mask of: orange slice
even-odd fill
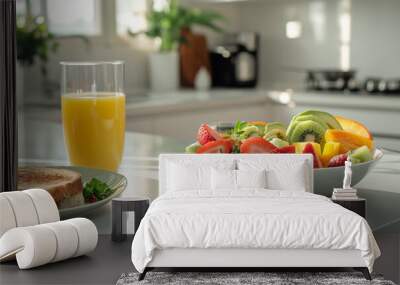
[[[357,148],[361,146],[365,145],[370,149],[374,148],[373,147],[373,141],[370,139],[351,132],[346,131],[344,130],[330,129],[326,131],[325,136],[325,141],[328,142],[336,142],[340,143],[340,153],[344,153]]]
[[[354,120],[339,116],[335,116],[336,120],[339,122],[343,129],[344,130],[360,136],[362,136],[372,140],[373,138],[371,134],[365,126],[359,122]]]

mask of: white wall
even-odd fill
[[[351,21],[350,56],[350,67],[359,70],[360,78],[368,76],[400,77],[400,0],[256,0],[233,2],[218,2],[195,0],[183,0],[183,4],[216,10],[222,13],[228,20],[224,25],[226,31],[255,31],[261,34],[260,87],[302,87],[306,68],[341,68],[341,34],[343,30],[339,23],[341,15],[346,12],[344,7],[348,4]],[[48,66],[49,77],[54,83],[59,83],[59,61],[66,60],[88,61],[93,60],[110,60],[121,59],[126,61],[126,88],[128,95],[148,88],[147,63],[147,55],[150,49],[149,43],[138,43],[138,40],[119,40],[111,42],[95,41],[88,47],[78,39],[60,39],[60,48],[56,54],[51,56]],[[29,69],[25,84],[26,97],[43,96],[42,88],[43,84],[38,66]],[[302,36],[296,39],[288,39],[285,34],[285,26],[288,21],[299,21],[302,25]],[[219,41],[220,35],[207,32],[210,46]]]
[[[257,31],[261,37],[260,84],[266,86],[286,85],[291,86],[302,86],[305,68],[322,67],[339,68],[339,51],[338,30],[336,19],[337,1],[325,1],[287,0],[277,1],[267,0],[265,1],[253,1],[240,3],[240,24],[241,30]],[[286,36],[286,25],[287,21],[299,21],[302,25],[302,34],[300,38],[290,40]]]
[[[261,35],[261,84],[265,86],[278,86],[299,87],[303,86],[304,73],[291,72],[290,68],[301,70],[307,68],[339,68],[341,64],[341,33],[340,18],[346,11],[346,5],[349,6],[351,34],[350,41],[350,67],[358,70],[361,79],[371,75],[387,77],[400,77],[400,1],[395,0],[259,0],[240,2],[236,5],[240,8],[240,30],[257,30]],[[288,39],[285,35],[285,25],[287,21],[299,21],[303,24],[302,37],[298,39]],[[317,34],[321,31],[321,37]]]
[[[355,68],[359,70],[361,76],[381,76],[390,78],[395,77],[400,78],[400,1],[396,0],[353,0],[352,11],[353,26],[352,39],[352,63]]]

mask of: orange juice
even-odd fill
[[[62,94],[62,116],[65,140],[71,163],[75,165],[104,169],[112,171],[117,171],[122,158],[124,144],[125,124],[125,97],[123,93],[105,93],[89,93],[67,94]]]

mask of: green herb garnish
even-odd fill
[[[85,201],[88,201],[93,202],[93,200],[102,200],[112,194],[113,190],[104,182],[96,178],[92,178],[89,182],[86,183],[83,189],[83,195],[85,199]]]
[[[237,121],[235,124],[233,131],[233,134],[239,134],[243,131],[243,127],[244,129],[248,124],[247,122],[243,121]]]

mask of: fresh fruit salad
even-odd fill
[[[288,126],[279,122],[249,121],[237,121],[233,127],[213,128],[207,124],[202,124],[198,130],[196,142],[186,147],[186,153],[306,153],[312,154],[314,158],[314,168],[333,167],[343,166],[348,158],[355,164],[369,161],[373,159],[374,144],[372,136],[366,127],[357,121],[339,116],[334,116],[326,112],[315,110],[308,110],[294,116]]]

